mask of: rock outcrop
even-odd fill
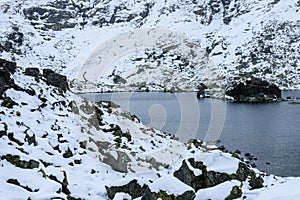
[[[230,96],[233,98],[235,102],[264,102],[281,100],[281,90],[275,85],[261,79],[253,77],[252,77],[245,82],[241,82],[239,83],[234,85],[232,89],[226,91],[226,95]]]
[[[151,200],[162,199],[166,200],[170,199],[175,200],[191,200],[195,198],[195,192],[191,190],[183,193],[177,196],[172,194],[167,194],[167,192],[165,191],[160,190],[159,192],[152,192],[149,187],[149,186],[144,184],[143,186],[140,185],[137,180],[134,179],[127,184],[122,186],[114,186],[110,187],[106,186],[106,189],[109,199],[114,199],[115,195],[120,192],[126,193],[130,195],[133,199],[141,197],[142,200]]]
[[[16,70],[16,63],[14,62],[7,61],[3,59],[0,59],[0,96],[2,96],[5,91],[9,88],[14,86],[15,84],[12,78],[11,79],[11,74],[13,74]]]
[[[43,77],[47,78],[46,79],[47,84],[55,86],[59,88],[63,91],[66,92],[66,91],[69,87],[68,86],[67,77],[63,75],[57,73],[50,69],[44,69],[43,72]]]
[[[199,99],[209,97],[205,94],[205,90],[207,89],[207,86],[205,84],[201,83],[200,83],[197,89],[198,89],[197,94],[197,98]]]

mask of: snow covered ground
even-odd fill
[[[109,102],[94,104],[77,96],[69,90],[65,93],[56,87],[48,85],[42,77],[36,78],[24,75],[24,67],[50,68],[68,76],[69,80],[75,79],[84,80],[83,67],[93,58],[95,62],[102,60],[92,55],[106,42],[122,34],[146,28],[176,32],[187,37],[191,51],[195,47],[201,47],[201,54],[210,68],[191,62],[190,58],[159,44],[154,48],[134,49],[121,55],[115,55],[115,60],[107,66],[100,79],[73,84],[72,90],[81,92],[95,90],[103,91],[154,90],[178,91],[185,90],[195,90],[200,81],[208,84],[213,90],[221,88],[237,76],[242,78],[252,74],[278,84],[282,89],[300,89],[299,69],[300,38],[299,19],[300,2],[296,0],[234,1],[205,0],[201,1],[170,0],[164,1],[109,0],[79,1],[46,0],[18,1],[0,0],[1,29],[0,34],[0,54],[2,58],[17,61],[19,66],[12,76],[18,87],[8,89],[0,100],[0,195],[6,199],[108,199],[111,194],[114,199],[176,198],[191,199],[244,199],[299,199],[300,178],[268,176],[247,165],[235,155],[228,154],[196,141],[181,143],[172,136],[142,125],[134,116],[120,110],[117,105]],[[137,195],[125,186],[131,182],[143,195]],[[122,192],[114,194],[113,190],[123,185]],[[141,41],[140,37],[133,41]]]
[[[204,0],[200,1],[169,0],[161,2],[152,0],[142,1],[131,0],[127,1],[118,0],[102,1],[98,0],[70,1],[52,1],[48,0],[36,1],[10,1],[2,0],[0,5],[1,15],[1,26],[6,28],[0,29],[0,55],[7,59],[17,60],[21,66],[37,66],[41,68],[53,68],[57,71],[66,74],[70,78],[83,78],[76,75],[88,60],[93,51],[110,39],[126,32],[146,28],[164,29],[184,34],[204,50],[210,61],[216,68],[217,77],[213,79],[214,83],[220,86],[236,77],[242,78],[252,74],[277,84],[283,89],[300,89],[299,38],[299,14],[300,6],[298,0],[234,1]],[[162,55],[161,49],[143,49],[141,50],[133,50],[124,55],[117,55],[117,59],[107,67],[105,74],[96,84],[102,83],[100,91],[149,90],[165,90],[170,91],[195,90],[200,81],[206,83],[211,76],[205,71],[199,74],[188,60],[165,50]],[[114,82],[115,74],[126,80],[126,84],[119,82]],[[192,79],[193,74],[197,77]],[[176,85],[173,89],[171,85]]]
[[[185,143],[181,143],[172,136],[145,126],[139,122],[137,118],[123,111],[116,105],[110,102],[101,102],[94,104],[68,91],[64,93],[59,88],[48,85],[42,75],[37,78],[24,75],[24,70],[20,68],[12,76],[17,87],[7,89],[3,97],[0,101],[0,140],[1,152],[0,169],[1,173],[0,190],[1,197],[8,199],[97,199],[142,199],[151,197],[173,198],[185,195],[182,199],[222,199],[226,198],[269,199],[297,199],[300,195],[299,189],[300,183],[300,178],[283,178],[272,175],[268,176],[249,166],[239,159],[237,154],[232,155],[211,147],[207,148],[205,144],[195,140]],[[138,196],[127,188],[121,186],[131,183],[142,191],[143,197]],[[106,192],[117,190],[119,185],[123,192],[111,193]],[[151,191],[141,189],[142,185]]]

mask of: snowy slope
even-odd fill
[[[158,198],[208,199],[241,198],[245,196],[249,199],[297,199],[300,194],[298,188],[300,184],[300,178],[284,178],[273,176],[268,176],[246,165],[237,154],[233,155],[221,151],[198,141],[190,141],[185,144],[177,141],[174,137],[145,126],[135,117],[126,112],[122,112],[118,106],[110,102],[101,102],[94,104],[68,91],[64,92],[59,88],[48,85],[42,74],[35,78],[24,74],[24,70],[18,67],[12,78],[17,86],[7,89],[0,100],[0,151],[0,194],[7,199],[133,199]],[[142,197],[125,186],[130,183],[142,193]]]
[[[193,40],[206,51],[206,54],[217,70],[212,80],[206,80],[212,76],[205,71],[199,74],[186,60],[168,52],[160,53],[161,49],[139,50],[128,55],[122,56],[108,67],[104,77],[97,81],[96,84],[102,83],[102,90],[169,90],[173,91],[188,90],[195,90],[199,82],[209,83],[212,87],[225,85],[235,77],[244,77],[252,74],[278,84],[283,89],[300,89],[299,43],[300,39],[299,19],[300,2],[296,0],[268,0],[264,1],[252,0],[248,1],[238,0],[213,0],[189,1],[179,0],[157,1],[152,0],[142,1],[131,0],[127,1],[118,0],[104,1],[97,0],[91,1],[51,1],[47,0],[37,1],[10,1],[2,0],[0,4],[1,18],[1,27],[6,27],[0,30],[0,53],[2,57],[16,60],[23,66],[36,66],[42,68],[50,67],[67,75],[71,78],[76,78],[81,68],[95,49],[109,39],[122,33],[140,28],[161,28],[182,33]],[[125,79],[126,83],[114,82],[115,74]],[[200,76],[190,80],[193,75]],[[74,89],[78,89],[75,84]],[[173,89],[172,85],[177,85]],[[168,84],[170,79],[172,83]]]

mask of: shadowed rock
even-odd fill
[[[68,88],[68,86],[67,77],[63,75],[57,73],[50,69],[44,69],[43,71],[43,75],[46,79],[47,84],[49,84],[55,86],[59,88],[63,91],[64,91],[65,93]]]
[[[26,68],[25,71],[25,75],[30,76],[32,76],[38,78],[40,74],[40,72],[38,68]]]
[[[262,79],[251,77],[252,78],[248,80],[244,83],[240,83],[234,86],[233,89],[226,91],[226,95],[233,97],[235,102],[264,102],[277,100],[281,99],[281,90],[275,85],[262,80]]]

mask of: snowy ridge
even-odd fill
[[[299,17],[300,3],[296,0],[271,0],[263,1],[253,0],[249,1],[235,0],[207,0],[190,2],[182,0],[170,0],[163,2],[151,0],[145,1],[122,1],[118,0],[104,1],[52,1],[44,0],[42,1],[24,1],[20,2],[2,1],[0,3],[2,29],[0,39],[0,55],[5,58],[16,60],[23,66],[36,66],[42,68],[50,67],[67,75],[71,78],[76,78],[76,74],[82,66],[92,51],[104,42],[116,35],[139,28],[162,28],[184,33],[199,42],[221,74],[219,79],[215,83],[225,80],[230,81],[236,77],[246,77],[251,74],[277,84],[283,89],[300,89],[299,38]],[[102,88],[107,85],[106,90],[120,91],[125,90],[122,83],[112,83],[115,75],[125,78],[141,69],[146,73],[138,74],[139,79],[128,78],[128,83],[152,90],[171,90],[170,86],[164,84],[169,77],[163,77],[161,83],[147,77],[153,72],[147,68],[152,61],[145,59],[144,69],[135,57],[128,57],[112,65],[107,72],[107,77],[102,78]],[[186,88],[180,88],[181,78],[193,72],[193,68],[183,72],[177,70],[180,63],[174,63],[172,59],[173,55],[164,54],[162,58],[155,58],[154,63],[164,63],[164,74],[168,76],[173,73],[173,79],[179,86],[178,90]],[[131,66],[132,71],[124,71],[124,66]],[[194,79],[192,85],[198,85],[199,79]],[[201,79],[205,84],[205,76]],[[143,57],[147,58],[146,51]]]

